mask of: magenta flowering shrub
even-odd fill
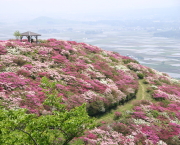
[[[122,113],[120,112],[115,112],[114,115],[114,120],[118,120],[122,115]]]
[[[8,92],[13,90],[17,88],[22,89],[23,91],[23,89],[28,82],[31,81],[29,79],[21,78],[19,76],[12,72],[3,72],[5,73],[0,73],[0,81],[1,79],[0,83],[3,88],[5,92]]]
[[[133,112],[133,118],[137,119],[135,118],[141,119],[145,119],[146,118],[146,114],[143,112]]]
[[[54,56],[53,55],[52,60],[53,58],[56,63],[63,63],[61,64],[66,63],[69,61],[66,59],[67,58],[61,55],[56,55],[58,56]]]
[[[159,89],[166,93],[171,94],[173,94],[177,96],[180,96],[180,86],[178,85],[171,85],[165,84],[167,85],[160,86]]]
[[[12,43],[14,42],[7,42],[6,45],[6,47],[10,47],[14,48],[16,46]]]
[[[0,55],[3,55],[7,53],[7,51],[4,46],[0,45]]]
[[[144,67],[142,65],[135,63],[131,62],[127,64],[128,68],[134,71],[139,71]]]
[[[25,64],[27,65],[23,65],[23,67],[29,70],[33,68],[34,67],[30,64]]]
[[[158,100],[158,99],[161,100],[159,99],[164,99],[168,98],[168,94],[164,92],[159,90],[155,90],[153,96],[154,98]]]
[[[41,104],[44,102],[45,98],[45,97],[44,93],[40,92],[32,92],[32,94],[29,93],[25,95],[23,100],[20,101],[20,107],[22,108],[24,108],[29,109],[27,110],[31,113],[41,114],[41,113],[44,108],[45,107]]]
[[[95,139],[93,140],[97,139],[97,135],[93,134],[94,133],[90,133],[86,136],[90,139]]]
[[[157,133],[161,130],[158,130],[158,128],[154,126],[149,126],[143,125],[142,128],[141,132],[142,131],[145,135],[146,133],[146,137],[147,136],[149,140],[152,140],[153,144],[156,144],[159,140],[158,134]]]
[[[180,90],[180,86],[178,81],[174,82],[173,78],[172,81],[170,78],[166,77],[166,79],[161,80],[166,76],[162,77],[155,76],[155,78],[158,78],[155,80],[151,80],[153,79],[149,80],[148,80],[150,84],[152,84],[150,88],[148,89],[151,90],[153,92],[152,97],[157,100],[163,100],[165,99],[177,101],[179,102]],[[156,80],[160,80],[158,81],[162,84],[160,85],[156,83],[153,82],[157,82]]]

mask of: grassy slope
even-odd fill
[[[133,103],[140,100],[150,100],[152,101],[151,95],[146,92],[148,85],[143,83],[144,80],[139,80],[139,87],[136,97],[136,99],[134,99],[123,105],[118,106],[116,109],[112,109],[112,110],[106,113],[101,116],[97,117],[96,123],[97,121],[97,123],[102,121],[109,122],[109,123],[113,121],[114,114],[115,112],[119,112],[123,113],[128,110],[131,110],[133,107]]]

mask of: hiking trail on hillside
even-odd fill
[[[129,101],[123,105],[119,105],[116,109],[112,109],[108,112],[107,112],[101,116],[97,118],[97,122],[99,122],[104,121],[109,122],[113,121],[114,114],[115,112],[119,112],[123,113],[127,110],[131,110],[133,107],[133,103],[137,101],[144,100],[151,100],[150,94],[149,94],[146,92],[148,85],[143,83],[144,80],[139,80],[139,87],[138,91],[136,95],[136,98]]]

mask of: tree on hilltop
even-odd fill
[[[15,36],[17,40],[19,39],[21,35],[19,31],[15,31],[13,35]]]

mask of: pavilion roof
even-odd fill
[[[41,34],[39,34],[32,32],[28,31],[20,34],[22,35],[20,36],[41,36]]]

